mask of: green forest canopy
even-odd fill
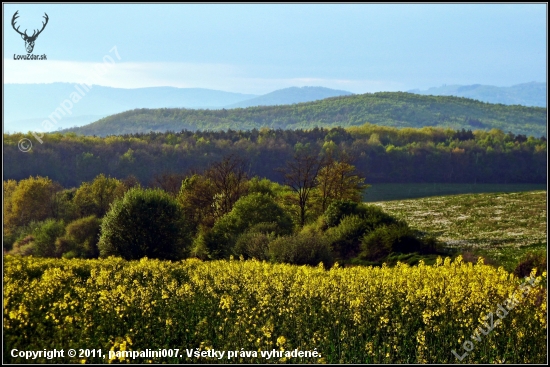
[[[133,175],[145,185],[157,176],[167,172],[183,174],[200,170],[230,154],[245,158],[249,176],[265,177],[281,183],[283,178],[276,170],[291,158],[298,146],[309,146],[318,152],[328,148],[334,148],[351,156],[356,167],[366,178],[367,183],[547,183],[547,139],[516,135],[498,130],[456,130],[432,127],[416,128],[395,128],[366,124],[358,127],[342,128],[316,128],[309,130],[274,130],[266,129],[242,131],[195,132],[191,131],[141,134],[103,137],[79,136],[73,133],[44,134],[42,145],[30,134],[4,134],[4,179],[19,180],[38,175],[48,177],[66,187],[76,187],[102,173],[120,179]],[[24,138],[30,139],[34,144],[30,152],[21,152],[17,143]]]

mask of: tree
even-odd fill
[[[144,257],[173,260],[182,259],[186,254],[189,243],[189,232],[181,208],[171,196],[160,189],[146,189],[134,188],[127,191],[123,198],[115,201],[110,210],[102,220],[100,240],[98,246],[101,258],[112,255],[122,257],[129,260]]]
[[[139,187],[141,186],[139,180],[133,175],[131,174],[126,177],[126,178],[122,180],[123,185],[125,186],[126,190],[128,190],[134,187]]]
[[[179,194],[183,181],[187,176],[183,174],[173,173],[164,173],[161,175],[155,175],[149,186],[152,188],[160,188],[171,195],[171,196],[175,197]]]
[[[108,210],[110,205],[114,200],[123,196],[126,189],[125,185],[122,182],[115,178],[107,177],[103,174],[99,174],[91,183],[86,182],[81,185],[75,193],[74,202],[79,212],[80,216],[84,216],[95,215],[100,218],[103,217]]]
[[[340,155],[340,161],[336,160],[333,152],[328,152],[325,158],[325,162],[322,168],[320,169],[316,179],[316,183],[322,212],[326,210],[329,204],[336,200],[351,200],[357,202],[362,202],[362,191],[368,186],[364,184],[365,178],[360,175],[351,163],[351,159],[345,154]]]
[[[215,221],[214,198],[216,194],[216,189],[210,179],[199,174],[195,174],[190,177],[185,178],[182,183],[179,194],[176,199],[181,206],[185,216],[191,224],[194,230],[202,226],[209,228],[213,226]]]
[[[11,194],[4,209],[5,215],[5,226],[8,232],[19,226],[25,225],[32,221],[41,221],[55,216],[55,195],[57,191],[61,190],[61,186],[50,179],[46,177],[32,177],[22,180],[15,186],[12,181],[4,185],[4,190],[8,195]]]
[[[215,201],[217,218],[225,214],[230,212],[233,206],[238,199],[247,192],[247,175],[245,169],[245,164],[244,160],[234,155],[229,155],[221,161],[212,164],[205,173],[205,176],[210,179],[216,190],[216,199]]]
[[[304,146],[297,144],[296,150],[293,159],[287,162],[286,167],[278,169],[284,174],[284,181],[285,185],[289,186],[297,196],[299,209],[300,225],[304,227],[306,219],[306,214],[310,199],[310,194],[317,184],[317,176],[324,164],[323,159],[311,152],[308,145]]]

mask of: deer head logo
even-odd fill
[[[12,26],[17,33],[19,33],[25,42],[26,49],[29,54],[33,51],[36,39],[38,36],[44,29],[47,24],[49,19],[47,14],[45,12],[45,22],[43,22],[42,29],[38,30],[34,30],[33,34],[31,36],[27,35],[27,30],[24,32],[19,31],[19,25],[16,29],[16,20],[19,16],[18,15],[18,11],[16,11],[12,19]]]

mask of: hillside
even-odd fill
[[[423,91],[416,89],[408,92],[425,95],[448,96],[455,96],[469,98],[489,103],[499,103],[509,105],[517,105],[541,107],[547,107],[546,96],[546,92],[547,88],[546,83],[532,82],[528,83],[524,83],[508,87],[501,87],[477,84],[473,85],[446,85],[439,87],[434,87]]]
[[[332,89],[321,87],[291,87],[272,92],[267,94],[231,105],[225,107],[228,108],[244,108],[258,106],[271,106],[278,105],[293,104],[314,101],[334,97],[348,95],[352,95],[352,93],[345,91]]]
[[[412,127],[435,126],[457,129],[477,129],[488,130],[495,128],[519,134],[546,136],[546,125],[547,113],[546,108],[534,107],[510,106],[484,103],[470,99],[447,96],[426,96],[400,92],[382,92],[378,93],[336,97],[312,102],[280,106],[252,107],[244,109],[216,110],[164,109],[137,109],[106,117],[86,126],[65,130],[81,134],[103,136],[124,134],[189,130],[247,130],[264,127],[276,129],[310,129],[314,127],[357,126],[366,123],[396,127]]]

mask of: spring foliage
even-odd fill
[[[131,188],[122,199],[115,201],[110,210],[102,220],[101,229],[101,235],[98,246],[101,257],[120,256],[126,259],[138,259],[145,256],[150,258],[171,259],[180,259],[185,256],[189,240],[185,221],[180,207],[170,195],[159,189],[149,189]]]

